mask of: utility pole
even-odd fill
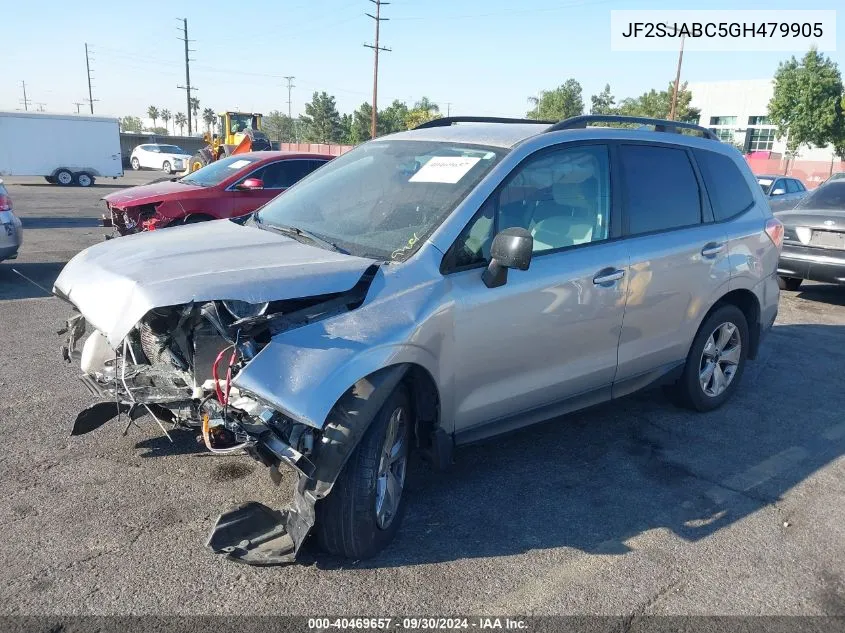
[[[23,99],[21,102],[23,103],[25,112],[26,111],[28,111],[29,99],[28,101],[26,90],[25,81],[22,80],[21,83],[23,91]]]
[[[77,109],[77,112],[79,115],[81,106],[85,104],[84,100],[83,102],[73,102]]]
[[[288,113],[289,119],[292,119],[291,100],[291,89],[296,86],[292,84],[294,76],[285,76],[284,78],[287,82],[288,98],[287,102],[288,106]]]
[[[448,102],[446,103],[447,107],[447,117],[451,116],[450,115],[451,106],[451,102]]]
[[[183,17],[183,37],[177,38],[184,42],[185,66],[185,73],[186,75],[185,86],[176,86],[180,89],[186,90],[187,118],[188,132],[190,137],[192,131],[192,109],[191,90],[197,90],[196,86],[192,88],[190,81],[189,58],[189,54],[194,49],[189,49],[189,41],[188,34],[187,19]]]
[[[86,68],[87,72],[88,88],[88,95],[89,93],[88,101],[90,108],[90,113],[94,115],[94,110],[93,105],[94,101],[92,94],[92,79],[91,74],[88,44],[85,42]]]
[[[676,75],[674,83],[669,119],[670,120],[675,120],[676,116],[679,87],[683,56],[683,52],[685,35],[682,35],[677,67]]]
[[[45,110],[46,103],[42,102],[34,102],[37,111],[40,112],[44,112]]]
[[[391,48],[380,47],[379,42],[380,22],[389,20],[380,16],[380,10],[381,6],[391,4],[382,0],[370,0],[376,7],[376,15],[365,14],[375,20],[375,40],[374,44],[364,44],[364,46],[373,49],[374,53],[373,97],[371,121],[371,138],[376,138],[377,122],[377,100],[378,78],[378,67],[379,51],[391,52]]]

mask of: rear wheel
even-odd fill
[[[784,277],[778,276],[778,285],[780,289],[784,290],[793,291],[797,291],[801,285],[804,279],[798,278]]]
[[[76,175],[75,179],[78,186],[83,187],[91,187],[94,183],[94,178],[89,174],[85,172],[81,172]]]
[[[74,176],[72,172],[66,169],[60,169],[53,176],[57,183],[62,186],[69,186],[73,184],[74,180]]]
[[[167,172],[165,173],[171,174],[172,172],[172,167],[170,162],[168,161],[164,161],[162,165],[162,171]]]
[[[702,324],[691,346],[682,375],[676,384],[670,388],[670,394],[677,404],[700,411],[709,411],[717,408],[730,398],[736,389],[744,369],[750,340],[747,321],[744,314],[738,307],[729,304],[717,308]]]
[[[407,388],[400,384],[388,398],[376,416],[335,483],[330,494],[317,505],[316,533],[321,548],[332,554],[359,559],[372,557],[391,542],[399,528],[404,510],[403,495],[408,459],[413,417]]]

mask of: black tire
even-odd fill
[[[131,168],[136,171],[140,170],[141,168],[139,160],[137,157],[133,157],[130,162]]]
[[[50,184],[56,184],[57,181],[56,180],[54,176],[44,176],[45,180]]]
[[[390,543],[399,529],[404,512],[404,474],[397,507],[389,523],[383,527],[379,525],[376,510],[377,490],[381,458],[391,417],[400,408],[405,411],[404,438],[404,457],[406,470],[414,417],[407,388],[400,384],[388,398],[374,419],[355,450],[350,457],[328,496],[317,504],[315,530],[320,548],[331,554],[356,559],[365,559],[374,556]]]
[[[744,314],[739,308],[731,304],[724,304],[713,311],[701,325],[694,339],[686,361],[683,373],[675,385],[668,389],[670,398],[674,403],[684,407],[703,412],[713,410],[719,407],[733,395],[741,379],[747,357],[750,341],[748,325]],[[700,375],[704,361],[704,351],[708,341],[718,328],[727,323],[735,325],[740,345],[738,360],[726,388],[716,395],[709,395],[701,384]],[[730,349],[732,337],[724,347],[724,351]],[[717,360],[722,356],[720,351]]]
[[[199,152],[192,156],[189,165],[189,174],[209,164],[207,157],[201,152]]]
[[[801,285],[804,279],[798,278],[784,277],[778,276],[778,285],[781,290],[797,291]]]
[[[74,184],[75,180],[74,174],[69,170],[63,168],[56,171],[53,177],[58,185],[63,186],[69,186]]]
[[[89,187],[93,185],[95,181],[94,177],[86,172],[80,172],[74,175],[74,179],[76,184],[81,187]]]
[[[173,172],[171,163],[168,161],[164,161],[162,165],[162,171],[163,171],[169,174],[172,174]]]

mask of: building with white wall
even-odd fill
[[[783,156],[786,151],[786,138],[776,138],[776,127],[767,120],[768,104],[773,95],[773,81],[768,79],[709,82],[689,82],[688,87],[692,94],[691,107],[699,109],[701,114],[698,124],[713,130],[723,141],[732,143],[744,152],[774,158]],[[796,159],[810,161],[832,161],[834,151],[830,146],[822,148],[801,146]]]

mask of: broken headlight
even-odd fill
[[[259,316],[264,314],[269,306],[269,302],[257,303],[253,303],[237,300],[225,300],[221,302],[228,312],[236,319],[249,318]]]

